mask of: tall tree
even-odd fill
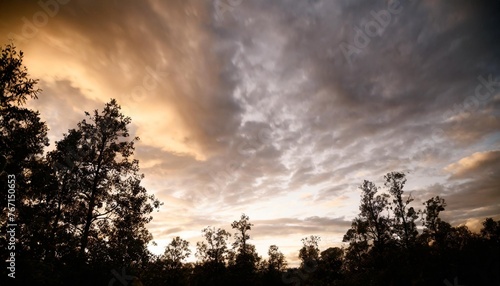
[[[384,215],[383,211],[387,212],[388,202],[388,195],[386,194],[377,195],[378,189],[373,182],[365,180],[359,188],[362,190],[362,197],[361,199],[359,219],[365,222],[367,235],[369,240],[373,241],[375,248],[383,248],[386,243],[390,240],[390,219],[388,213]]]
[[[44,246],[46,242],[45,223],[48,212],[44,202],[44,195],[54,182],[46,161],[42,159],[44,148],[48,145],[47,126],[40,118],[40,114],[23,106],[29,98],[36,99],[40,90],[36,88],[37,80],[31,79],[23,63],[23,53],[17,51],[14,45],[7,45],[1,48],[0,57],[0,154],[2,165],[0,172],[0,182],[16,181],[11,184],[13,193],[9,193],[9,198],[5,195],[0,196],[1,211],[0,216],[0,232],[5,233],[9,215],[9,222],[17,224],[16,234],[17,242],[14,250],[17,254],[16,258],[21,277],[36,277],[42,273],[37,270],[39,265],[29,269],[29,264],[35,264],[44,257]],[[0,236],[0,255],[6,258],[7,241],[5,236]],[[0,272],[3,277],[7,277],[3,268]]]
[[[145,268],[144,276],[146,276],[145,282],[149,285],[189,285],[188,283],[191,270],[188,263],[183,265],[183,261],[190,255],[191,251],[189,248],[189,242],[177,236],[173,238],[171,242],[166,247],[163,255],[157,257],[151,261]]]
[[[116,100],[112,99],[105,106],[102,112],[95,110],[92,115],[86,112],[88,118],[78,123],[77,128],[69,131],[57,145],[57,148],[51,156],[59,159],[58,171],[62,181],[59,191],[65,199],[69,192],[73,198],[69,220],[78,239],[78,249],[80,260],[85,261],[90,257],[94,261],[105,261],[112,260],[116,263],[139,262],[147,258],[147,244],[152,238],[145,226],[152,218],[148,215],[161,204],[140,185],[143,175],[139,173],[139,162],[133,158],[134,150],[134,144],[139,138],[128,140],[129,134],[128,129],[131,119],[122,114]]]
[[[493,242],[497,243],[497,245],[500,245],[500,220],[496,221],[491,218],[487,218],[482,223],[483,227],[480,232],[483,237]]]
[[[283,253],[279,251],[279,248],[275,245],[271,245],[268,250],[268,269],[273,272],[275,271],[280,272],[285,270],[287,266],[287,262],[285,257]]]
[[[299,257],[301,261],[300,267],[309,271],[316,268],[319,260],[320,253],[318,244],[320,240],[321,240],[319,236],[312,235],[302,239],[303,246],[299,252]]]
[[[288,277],[285,273],[287,265],[286,259],[283,253],[279,249],[276,245],[271,245],[268,250],[268,260],[263,260],[260,266],[260,271],[261,275],[262,285],[283,285],[284,282],[288,281],[289,278],[293,279],[293,277]],[[283,280],[283,275],[286,277]]]
[[[189,242],[177,236],[178,237],[173,238],[169,245],[166,247],[162,258],[166,261],[167,267],[172,268],[179,269],[182,265],[182,261],[186,259],[191,254],[191,250],[189,248]]]
[[[37,80],[29,78],[28,75],[27,68],[22,63],[24,54],[21,50],[18,54],[15,45],[9,44],[2,48],[0,59],[0,109],[8,108],[10,106],[16,105],[20,106],[26,103],[27,98],[36,98],[41,89],[36,89]]]
[[[203,236],[207,242],[197,242],[197,250],[196,257],[204,263],[210,263],[218,265],[224,265],[226,258],[228,250],[227,243],[228,238],[231,236],[228,232],[220,228],[216,229],[215,227],[207,227],[202,230]]]
[[[247,242],[250,237],[248,233],[253,225],[249,222],[249,218],[246,214],[242,214],[240,220],[238,221],[234,221],[231,225],[231,227],[237,231],[235,234],[235,241],[233,245],[235,249],[238,249],[238,255],[242,255],[246,254],[247,248]]]
[[[249,276],[253,275],[257,268],[257,265],[260,260],[260,258],[256,252],[255,247],[247,242],[250,238],[248,233],[253,225],[253,224],[249,222],[249,218],[246,214],[242,214],[239,221],[235,221],[231,224],[232,228],[236,230],[235,237],[235,241],[233,244],[233,248],[236,252],[235,263],[235,271],[238,272],[238,275],[250,279]]]
[[[418,212],[408,205],[413,201],[411,194],[405,200],[403,197],[403,189],[406,182],[406,175],[402,172],[392,172],[384,175],[385,184],[389,189],[389,193],[392,195],[393,201],[392,209],[394,214],[393,223],[393,232],[401,239],[403,247],[409,247],[415,240],[418,233],[415,222],[418,217]]]
[[[82,178],[78,170],[83,165],[81,150],[79,143],[81,139],[81,133],[74,130],[70,130],[63,140],[56,142],[56,149],[47,154],[47,158],[56,179],[56,185],[50,196],[46,201],[51,210],[50,224],[47,226],[48,238],[50,242],[47,248],[47,258],[50,260],[65,258],[73,260],[76,255],[79,244],[75,231],[76,222],[79,218],[73,214],[80,212],[79,197],[78,195],[80,191],[79,183]]]
[[[362,191],[361,200],[359,208],[360,212],[358,216],[352,222],[351,227],[343,237],[343,242],[349,242],[349,246],[346,250],[345,259],[346,261],[345,266],[350,270],[358,270],[364,267],[368,253],[373,249],[379,258],[386,246],[391,240],[391,221],[389,211],[389,203],[388,201],[389,195],[385,194],[378,194],[378,189],[374,183],[365,180],[358,188]]]
[[[226,278],[226,261],[228,258],[229,251],[228,250],[227,241],[231,235],[226,231],[224,229],[212,227],[207,227],[202,230],[205,241],[199,242],[197,244],[197,249],[196,256],[200,262],[195,268],[194,280],[199,282],[193,285],[224,285]]]
[[[331,285],[334,280],[339,280],[342,276],[342,271],[343,265],[344,253],[343,249],[336,247],[331,247],[321,252],[320,259],[318,267],[318,271],[316,272],[316,276],[321,278],[322,281],[327,283],[329,283],[325,285]]]
[[[423,214],[422,221],[424,228],[422,235],[419,238],[427,243],[436,243],[441,244],[444,238],[441,229],[444,228],[448,228],[446,222],[443,222],[439,216],[440,213],[445,210],[446,204],[444,199],[437,196],[430,199],[423,203],[425,207],[422,213]]]

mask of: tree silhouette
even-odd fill
[[[9,176],[16,177],[12,185],[16,193],[9,194],[9,202],[6,194],[0,197],[0,203],[2,210],[0,214],[0,231],[5,234],[8,222],[17,224],[16,231],[17,244],[15,249],[9,249],[15,251],[19,273],[17,275],[19,280],[27,279],[30,275],[36,277],[41,274],[40,271],[30,271],[30,269],[38,269],[40,265],[37,261],[43,259],[45,251],[44,247],[47,243],[44,227],[46,220],[47,213],[43,203],[44,195],[54,182],[48,170],[47,162],[43,158],[43,148],[48,146],[47,127],[45,123],[41,121],[39,112],[22,107],[28,98],[36,98],[40,90],[35,88],[37,81],[29,78],[26,67],[22,65],[23,53],[18,53],[13,45],[2,47],[0,58],[0,144],[1,156],[3,165],[0,171],[0,181],[7,185]],[[6,236],[2,235],[0,239],[0,254],[6,258],[8,253]],[[8,203],[15,204],[14,211],[8,221]],[[2,279],[8,276],[3,267],[0,272]]]
[[[444,238],[441,229],[450,227],[447,223],[443,222],[439,217],[440,212],[445,211],[446,204],[444,199],[437,196],[427,200],[424,204],[425,208],[423,212],[422,224],[425,227],[421,236],[420,239],[429,244],[435,243],[442,244]]]
[[[367,238],[374,242],[374,247],[382,249],[387,242],[391,239],[390,230],[390,219],[387,214],[388,200],[388,195],[386,194],[376,195],[378,190],[374,183],[365,180],[360,187],[362,194],[359,219],[363,221],[366,226],[365,231],[366,229]]]
[[[484,222],[482,223],[483,227],[480,232],[483,237],[488,240],[494,243],[500,244],[500,221],[495,221],[491,218],[486,218]]]
[[[36,100],[38,93],[42,90],[34,88],[38,81],[28,77],[28,73],[26,67],[22,65],[23,55],[22,50],[18,53],[15,46],[11,44],[9,44],[2,48],[0,59],[0,110],[14,105],[22,105],[26,103],[27,98],[35,98]]]
[[[59,259],[68,260],[72,260],[77,255],[79,244],[75,232],[75,228],[77,217],[74,215],[79,212],[78,195],[80,191],[79,184],[81,177],[78,171],[84,162],[77,155],[79,151],[78,147],[78,143],[82,135],[74,130],[70,130],[63,140],[56,142],[56,149],[50,152],[46,156],[57,182],[56,185],[47,198],[46,202],[51,211],[50,222],[47,228],[50,244],[48,248],[47,256],[49,260]]]
[[[274,245],[269,246],[268,255],[268,270],[271,272],[280,272],[285,270],[287,266],[287,262],[285,256],[279,250],[278,246]]]
[[[196,269],[196,274],[198,283],[194,285],[221,285],[225,279],[225,263],[227,259],[228,251],[227,240],[232,235],[223,229],[212,227],[207,227],[202,230],[205,241],[197,243],[197,248],[196,257],[199,259],[200,263]]]
[[[408,248],[414,241],[418,233],[415,222],[418,217],[418,214],[413,207],[407,207],[413,200],[410,194],[405,201],[403,195],[403,189],[406,182],[406,175],[402,172],[391,172],[384,176],[386,186],[389,187],[389,193],[392,195],[393,201],[392,209],[394,214],[392,229],[393,227],[393,233],[397,235],[398,238],[402,240],[403,246]]]
[[[312,270],[316,267],[319,260],[320,251],[318,245],[319,241],[321,240],[319,236],[312,235],[302,239],[303,246],[299,252],[299,257],[301,260],[300,268],[308,271]]]
[[[228,250],[227,245],[227,240],[231,235],[225,230],[220,228],[216,229],[215,227],[207,227],[202,230],[203,236],[207,242],[197,242],[197,251],[196,255],[202,262],[207,263],[212,263],[218,265],[224,265],[227,255]]]
[[[85,263],[90,257],[95,261],[110,261],[125,265],[133,261],[140,262],[147,258],[147,252],[146,245],[152,238],[145,226],[152,218],[147,215],[161,204],[140,185],[143,175],[139,173],[138,161],[132,158],[134,147],[134,142],[140,139],[126,140],[129,136],[127,126],[132,120],[120,113],[120,107],[113,98],[104,108],[102,112],[95,110],[92,115],[86,113],[88,118],[78,123],[77,128],[72,130],[57,144],[57,148],[51,156],[63,161],[69,162],[67,168],[58,168],[59,177],[63,179],[60,191],[63,198],[69,192],[73,198],[69,221],[74,232],[78,239],[78,249],[79,259]]]
[[[319,262],[318,269],[314,274],[319,278],[318,284],[325,285],[331,285],[334,281],[339,280],[343,277],[342,269],[343,271],[344,252],[342,248],[336,247],[330,247],[320,253],[320,258]]]
[[[237,231],[234,236],[235,236],[235,241],[233,245],[235,249],[238,249],[239,254],[243,255],[245,254],[247,250],[246,243],[249,238],[250,238],[247,232],[252,229],[250,228],[254,225],[249,222],[249,218],[246,214],[242,214],[240,220],[238,221],[234,221],[231,225],[232,228],[237,230]]]
[[[166,248],[162,257],[166,261],[167,267],[174,269],[178,269],[182,267],[182,261],[190,256],[191,251],[189,248],[189,242],[180,238],[178,235],[177,237],[173,238],[169,245],[168,244]]]
[[[268,251],[268,261],[263,260],[261,265],[262,267],[261,271],[262,273],[262,285],[283,285],[283,277],[282,279],[283,274],[286,270],[287,266],[287,262],[285,257],[283,253],[279,249],[277,245],[270,245]]]
[[[374,183],[366,180],[358,187],[362,191],[361,200],[359,208],[360,212],[358,216],[352,222],[351,227],[344,236],[343,241],[349,243],[345,257],[345,267],[350,271],[356,272],[369,267],[367,258],[369,253],[372,249],[376,252],[375,259],[382,260],[381,254],[392,239],[391,235],[392,221],[390,217],[389,210],[388,194],[378,194],[378,189]]]
[[[145,275],[149,286],[150,285],[188,285],[188,278],[190,274],[190,269],[186,266],[183,265],[183,261],[190,255],[191,251],[189,248],[189,242],[177,236],[167,245],[163,254],[159,257],[147,265],[147,269]]]
[[[234,236],[236,241],[233,244],[233,248],[236,254],[235,259],[233,270],[237,276],[242,277],[242,280],[247,281],[245,283],[252,280],[256,270],[257,270],[257,264],[260,260],[260,258],[256,252],[255,246],[248,244],[247,242],[250,238],[248,233],[253,225],[249,222],[249,218],[246,214],[241,214],[240,220],[232,222],[231,227],[237,231]]]

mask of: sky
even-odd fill
[[[24,62],[32,78],[37,78],[42,91],[38,100],[29,100],[29,107],[39,110],[49,129],[50,149],[62,135],[84,118],[84,112],[102,108],[112,97],[118,100],[124,114],[132,118],[131,135],[141,137],[135,153],[145,177],[142,184],[164,204],[148,226],[157,245],[149,248],[159,255],[174,236],[180,236],[189,241],[194,255],[196,242],[202,240],[201,231],[206,226],[222,227],[233,233],[230,224],[245,212],[254,225],[249,235],[259,254],[266,259],[268,246],[275,243],[287,257],[289,264],[296,265],[302,238],[313,234],[321,237],[320,250],[342,245],[342,237],[359,211],[360,185],[366,178],[383,188],[383,176],[390,171],[408,171],[405,192],[416,198],[412,205],[421,208],[423,202],[436,195],[444,197],[448,205],[442,217],[455,225],[465,224],[476,231],[485,217],[500,217],[500,1],[423,1],[233,0],[104,1],[62,0],[18,1],[0,0],[0,46],[12,42],[25,53]]]

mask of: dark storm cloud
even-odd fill
[[[465,147],[480,142],[498,130],[498,118],[491,115],[498,109],[499,82],[494,81],[490,86],[490,97],[478,96],[476,91],[483,83],[478,77],[497,79],[500,75],[498,66],[500,41],[496,18],[491,11],[498,10],[498,2],[492,1],[473,3],[463,1],[452,4],[428,1],[374,2],[341,2],[311,1],[292,5],[288,2],[274,2],[252,1],[239,8],[244,17],[234,25],[239,32],[236,37],[246,53],[241,62],[246,73],[258,80],[258,73],[268,73],[281,82],[293,81],[301,72],[307,75],[307,81],[281,97],[287,101],[274,111],[274,115],[296,110],[301,111],[294,114],[295,124],[300,131],[291,143],[299,150],[295,153],[306,153],[305,146],[316,145],[315,154],[326,149],[338,150],[342,157],[334,153],[327,155],[336,159],[329,167],[341,177],[363,168],[371,170],[373,174],[380,174],[396,168],[407,169],[413,164],[430,159],[425,154],[440,154],[447,160],[447,148],[455,146]],[[342,43],[355,46],[358,29],[365,30],[370,21],[377,21],[374,15],[389,11],[392,4],[399,13],[389,13],[391,19],[381,34],[369,37],[369,43],[347,59],[341,49]],[[276,36],[285,35],[281,51],[269,59],[279,62],[280,66],[266,69],[264,61],[254,60],[252,52],[267,44],[269,31],[263,31],[261,27],[271,25]],[[307,183],[314,167],[298,162],[293,172],[293,185]],[[271,96],[253,94],[247,101],[253,104],[272,101],[265,98]],[[359,154],[366,155],[365,160],[355,161]],[[369,144],[373,146],[369,152],[361,153]],[[277,146],[291,142],[276,142]],[[339,163],[351,162],[347,167]],[[486,93],[487,87],[478,90]]]
[[[287,176],[286,191],[296,190],[302,187],[329,184],[316,198],[332,199],[355,189],[363,180],[355,174],[361,171],[369,178],[380,177],[388,171],[409,170],[416,175],[434,176],[456,157],[455,153],[474,145],[483,144],[498,130],[499,70],[498,66],[500,42],[496,19],[491,11],[498,9],[498,2],[486,1],[479,4],[463,1],[452,3],[425,1],[336,2],[316,1],[293,3],[285,1],[246,1],[229,13],[224,20],[213,25],[220,54],[232,59],[226,66],[241,94],[235,99],[242,107],[243,123],[232,136],[224,138],[229,146],[240,145],[242,140],[254,140],[262,129],[272,134],[270,144],[257,143],[258,147],[248,144],[250,149],[264,146],[273,153],[255,152],[247,158],[241,148],[228,148],[224,154],[211,160],[225,162],[211,170],[230,174],[218,177],[227,183],[220,194],[228,205],[248,204],[260,193],[254,184],[267,173],[277,174],[267,179],[267,183],[274,186],[268,196],[280,193],[280,182]],[[378,35],[367,36],[370,42],[364,47],[356,47],[359,30],[366,32],[366,26],[378,21],[377,17],[389,13],[391,19]],[[356,52],[348,54],[342,51],[342,46],[355,46]]]

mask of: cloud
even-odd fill
[[[476,152],[469,156],[465,157],[461,159],[457,162],[449,165],[444,169],[452,174],[451,180],[464,179],[476,179],[480,177],[493,177],[498,169],[500,160],[500,151],[496,150],[494,151]]]
[[[190,154],[198,159],[203,159],[222,147],[215,139],[232,132],[238,125],[238,106],[231,97],[234,87],[229,76],[224,74],[221,60],[213,49],[211,31],[205,27],[206,15],[205,4],[195,1],[181,1],[133,3],[91,2],[75,0],[60,8],[59,12],[32,38],[25,42],[20,35],[19,44],[29,57],[27,62],[34,75],[43,79],[56,76],[70,80],[79,88],[93,90],[85,95],[91,99],[116,97],[129,115],[139,124],[138,133],[146,143],[166,150]],[[16,24],[20,24],[18,20],[40,9],[34,1],[29,10],[10,7],[17,17],[9,17]]]
[[[306,236],[307,235],[318,233],[344,233],[344,229],[349,228],[351,224],[351,221],[345,219],[344,217],[336,218],[320,217],[316,216],[314,217],[309,217],[302,219],[296,219],[284,218],[260,221],[258,220],[254,222],[255,227],[253,228],[254,236],[261,237],[281,235],[294,234],[298,233]]]
[[[500,195],[498,192],[498,186],[500,182],[498,174],[498,170],[500,170],[500,151],[496,150],[491,151],[477,152],[461,159],[457,162],[449,165],[446,170],[451,173],[450,182],[451,187],[448,191],[448,202],[449,208],[455,216],[455,221],[461,220],[482,219],[489,217],[498,217],[500,214]]]
[[[41,117],[48,125],[49,131],[49,139],[52,145],[50,148],[54,147],[54,142],[61,139],[61,135],[76,127],[77,123],[81,121],[85,116],[83,111],[91,111],[95,109],[101,109],[103,105],[102,102],[91,99],[87,96],[88,90],[83,90],[76,86],[76,84],[66,79],[55,79],[51,80],[41,80],[38,87],[42,90],[42,94],[37,101],[29,101],[28,104],[30,107],[40,111]]]

